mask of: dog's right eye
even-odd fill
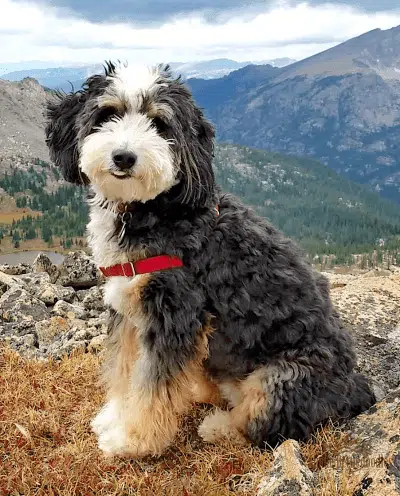
[[[117,111],[115,108],[111,107],[104,107],[100,109],[96,117],[95,121],[95,125],[98,126],[110,120],[112,117],[117,115]]]

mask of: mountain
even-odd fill
[[[380,237],[387,241],[400,233],[400,207],[393,203],[385,201],[376,194],[343,178],[327,167],[314,160],[289,156],[228,144],[217,144],[214,163],[217,180],[225,190],[238,195],[287,234],[298,239],[311,255],[326,253],[347,254],[372,249]],[[38,217],[33,217],[28,221],[16,215],[14,229],[22,240],[28,231],[30,236],[37,235],[45,229],[47,240],[49,229],[53,236],[67,241],[76,236],[82,236],[87,219],[86,207],[82,207],[84,191],[69,185],[61,179],[59,171],[49,163],[48,153],[44,140],[44,121],[43,114],[46,92],[37,82],[30,78],[20,82],[0,81],[0,220],[2,211],[24,209],[43,213]],[[244,71],[240,86],[230,88],[230,95],[237,92],[247,95],[247,86],[255,77],[261,81],[276,74],[281,70],[270,66],[249,66]],[[221,80],[213,80],[217,87]]]
[[[42,67],[42,62],[40,67],[34,66],[36,68],[25,68],[2,74],[0,78],[11,81],[19,81],[28,77],[36,79],[43,86],[53,89],[57,88],[69,91],[71,87],[79,88],[86,78],[95,73],[102,72],[103,68],[100,64],[75,67]],[[197,78],[212,79],[219,78],[230,73],[253,63],[251,62],[239,62],[228,59],[215,59],[213,60],[194,62],[170,62],[171,67],[176,74],[181,74],[185,78]],[[284,58],[263,62],[273,66],[282,67],[294,62],[294,59]]]
[[[11,82],[4,80],[0,80],[0,172],[6,170],[9,165],[19,159],[26,159],[37,157],[48,160],[48,153],[43,134],[44,122],[43,111],[46,99],[46,93],[36,80],[30,78],[26,78],[20,82]]]
[[[365,184],[386,196],[400,203],[400,26],[389,30],[374,30],[314,56],[283,68],[251,66],[235,71],[220,79],[211,81],[194,79],[188,81],[196,99],[216,126],[219,140],[295,155],[307,155],[319,160],[349,179]]]
[[[20,81],[27,77],[36,79],[42,86],[53,89],[58,88],[67,91],[71,91],[71,82],[75,90],[79,88],[84,80],[91,75],[97,72],[102,72],[104,68],[100,65],[90,65],[92,66],[72,67],[66,67],[44,68],[21,70],[11,72],[1,75],[2,79],[15,82]]]

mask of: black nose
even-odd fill
[[[137,156],[135,153],[128,151],[122,150],[118,150],[114,152],[113,151],[112,158],[114,163],[116,167],[120,170],[127,170],[133,167],[137,161]]]

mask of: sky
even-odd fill
[[[41,61],[50,66],[100,63],[108,59],[127,60],[133,64],[203,60],[219,58],[229,58],[239,61],[254,61],[288,57],[298,60],[331,47],[350,38],[376,28],[386,29],[400,25],[400,0],[310,0],[306,2],[298,0],[60,0],[0,0],[0,64],[30,61]]]

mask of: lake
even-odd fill
[[[64,257],[62,254],[50,251],[23,251],[25,252],[20,252],[8,254],[4,254],[0,255],[0,264],[6,264],[15,265],[21,263],[25,263],[32,264],[35,259],[39,253],[43,253],[47,255],[54,264],[59,264],[63,261]]]

